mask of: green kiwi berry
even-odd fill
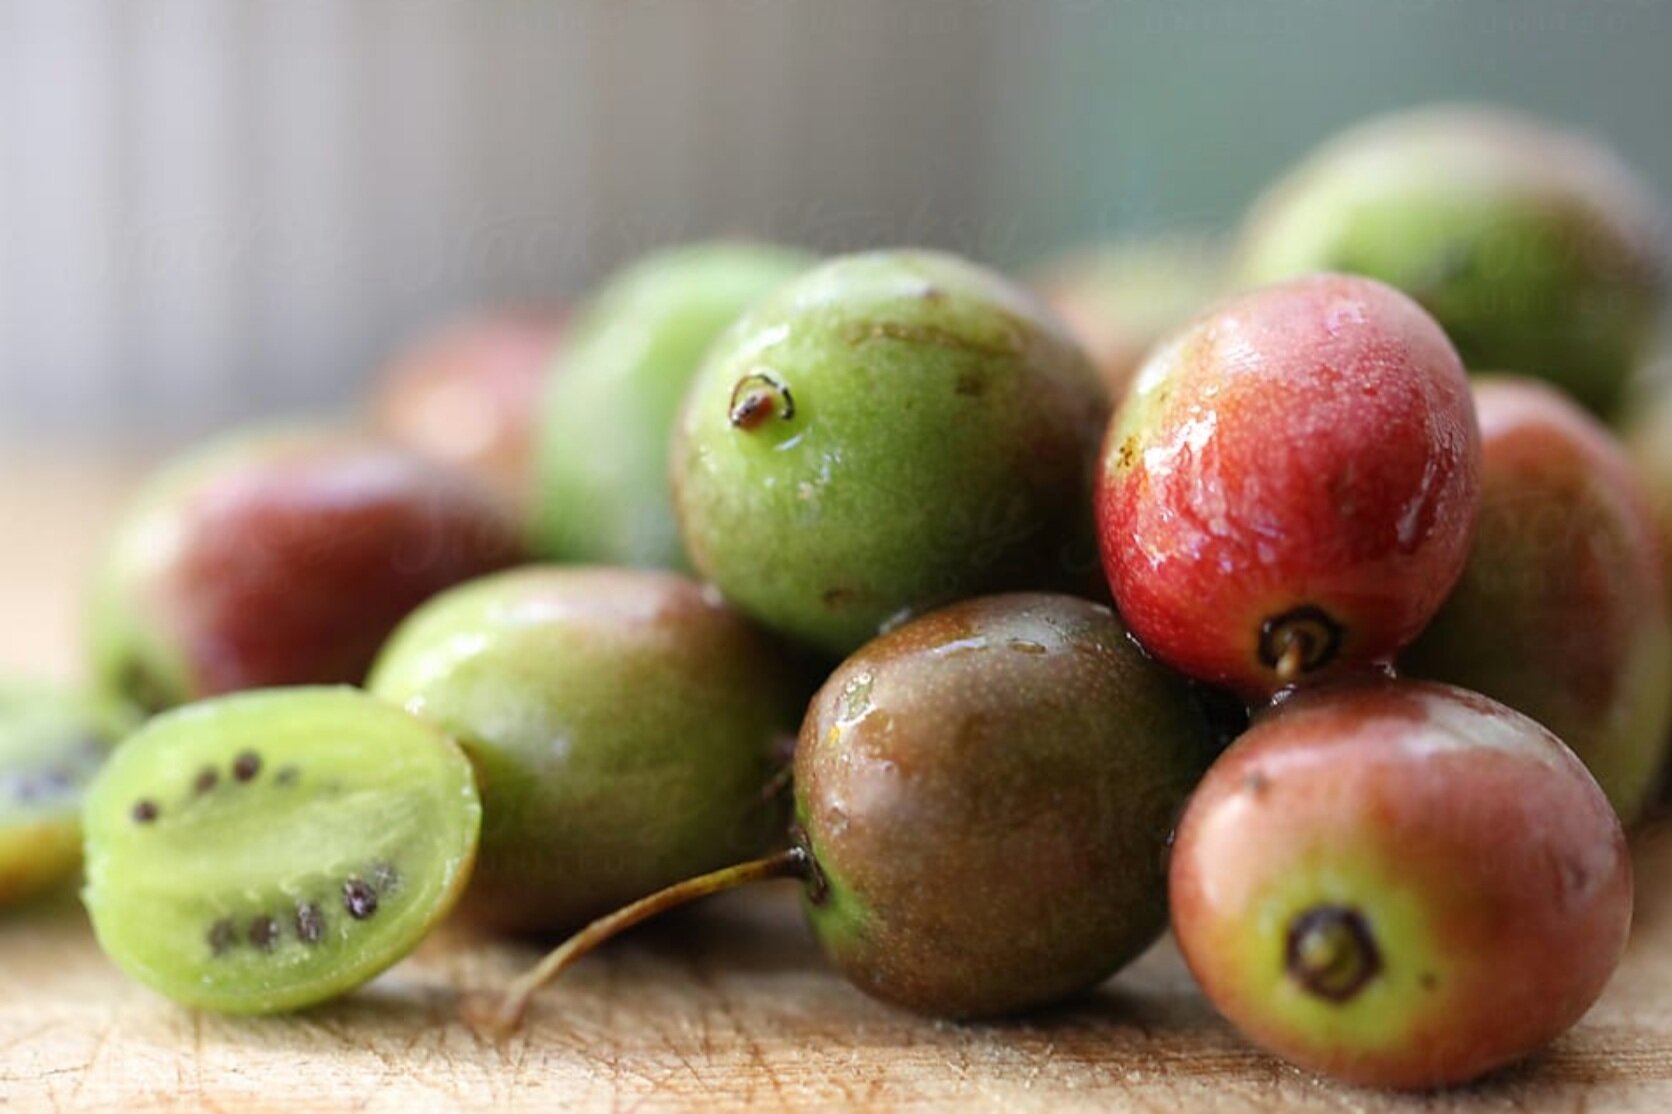
[[[672,464],[681,529],[693,563],[737,606],[772,628],[833,656],[849,653],[891,621],[989,589],[1064,585],[1082,545],[1090,569],[1089,475],[1108,408],[1091,363],[1063,327],[1026,292],[985,268],[952,256],[918,251],[880,251],[832,259],[785,285],[741,318],[714,347],[689,393],[675,437]]]
[[[1439,107],[1403,113],[1358,126],[1327,144],[1269,192],[1251,214],[1241,248],[1241,278],[1257,285],[1317,271],[1343,271],[1377,278],[1410,294],[1441,323],[1470,370],[1512,372],[1548,379],[1604,418],[1616,417],[1627,381],[1648,350],[1668,281],[1668,243],[1665,216],[1636,174],[1613,152],[1589,138],[1516,113],[1475,107]]]
[[[134,725],[134,714],[119,705],[68,689],[39,682],[0,679],[0,907],[24,900],[72,876],[81,861],[81,807],[84,791],[116,742]]]
[[[538,430],[538,468],[535,519],[537,548],[543,555],[558,560],[681,569],[687,565],[672,511],[666,447],[680,401],[712,340],[754,301],[811,264],[812,257],[786,248],[743,242],[716,242],[669,249],[648,255],[612,277],[582,312],[545,400]]]
[[[478,839],[482,811],[469,763],[449,737],[391,705],[348,688],[292,688],[226,696],[185,707],[152,720],[120,748],[89,789],[85,809],[87,882],[83,895],[101,948],[125,972],[181,1004],[231,1013],[270,1013],[304,1007],[350,991],[407,955],[453,904],[468,879]]]
[[[691,874],[756,854],[783,831],[783,810],[768,791],[794,733],[807,689],[776,646],[721,602],[716,593],[672,572],[532,566],[494,576],[447,592],[416,612],[386,647],[370,682],[373,692],[440,726],[464,746],[480,777],[485,814],[479,861],[461,912],[495,927],[526,931],[568,929]]]

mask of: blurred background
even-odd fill
[[[424,326],[485,303],[570,301],[621,260],[665,242],[734,232],[833,249],[904,242],[951,247],[1011,268],[1077,242],[1159,230],[1230,227],[1254,193],[1315,142],[1367,113],[1439,99],[1490,98],[1586,128],[1610,142],[1672,201],[1672,4],[1658,0],[1151,0],[0,0],[0,438],[12,444],[173,440],[258,413],[326,410],[354,398],[393,348]]]

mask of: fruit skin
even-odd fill
[[[394,355],[382,372],[372,403],[372,425],[380,435],[409,449],[470,472],[504,492],[521,507],[532,500],[535,420],[550,368],[561,347],[565,319],[559,311],[546,309],[482,311],[419,337]]]
[[[720,602],[716,593],[672,573],[596,568],[528,568],[501,574],[443,593],[403,624],[377,663],[370,690],[443,728],[464,746],[479,773],[486,816],[476,876],[461,909],[495,927],[526,931],[569,929],[673,882],[755,854],[783,830],[783,810],[765,791],[794,732],[808,691],[771,642]]]
[[[541,555],[558,561],[688,569],[674,516],[668,471],[668,439],[682,398],[712,341],[751,304],[812,264],[813,257],[787,248],[744,242],[713,242],[653,252],[612,277],[582,313],[543,406],[540,421],[535,545]]]
[[[83,692],[41,682],[0,677],[0,908],[29,899],[72,876],[81,863],[80,809],[83,790],[115,744],[136,725],[132,710]]]
[[[1473,390],[1483,438],[1483,506],[1473,549],[1461,580],[1433,622],[1401,660],[1406,672],[1476,690],[1530,716],[1562,738],[1587,765],[1627,825],[1638,817],[1656,785],[1672,735],[1672,634],[1660,546],[1649,506],[1621,445],[1605,427],[1554,389],[1529,379],[1478,379]]]
[[[1549,379],[1606,419],[1615,415],[1630,374],[1644,356],[1669,285],[1667,223],[1649,191],[1614,153],[1589,138],[1522,115],[1481,107],[1440,105],[1364,123],[1326,144],[1256,204],[1245,229],[1239,270],[1246,281],[1258,284],[1309,272],[1338,271],[1366,274],[1406,290],[1441,322],[1471,370],[1510,370]]]
[[[397,708],[348,687],[301,687],[232,694],[157,715],[119,747],[88,790],[85,809],[87,879],[82,896],[102,951],[127,974],[183,1005],[229,1013],[262,1014],[295,1010],[339,996],[366,982],[411,952],[460,897],[471,872],[483,812],[469,763],[452,739]],[[273,915],[271,947],[259,947],[247,933],[253,914]],[[350,913],[347,883],[375,886],[377,900]],[[317,935],[310,944],[299,938],[302,902],[313,902]],[[398,864],[399,876],[378,880],[379,863]],[[214,931],[224,923],[229,935],[218,945]]]
[[[833,656],[851,652],[891,619],[998,586],[1050,586],[1067,578],[1076,535],[1089,542],[1086,503],[1091,461],[1105,409],[1093,370],[1073,339],[1030,295],[989,270],[949,255],[898,249],[835,258],[786,285],[748,313],[715,345],[689,394],[675,435],[673,465],[681,527],[694,566],[741,609],[786,635]]]
[[[926,615],[873,641],[842,665],[815,697],[802,728],[794,766],[799,833],[817,866],[805,908],[825,952],[857,986],[879,998],[929,1015],[963,1018],[1010,1013],[1086,991],[1131,960],[1157,938],[1165,924],[1165,845],[1177,811],[1212,757],[1211,729],[1184,682],[1143,656],[1108,607],[1054,594],[1017,594],[968,600]]]
[[[1120,611],[1146,649],[1184,673],[1259,701],[1287,683],[1277,666],[1282,618],[1318,609],[1339,634],[1333,655],[1321,651],[1299,679],[1315,681],[1340,670],[1390,657],[1419,634],[1462,571],[1479,505],[1480,445],[1470,394],[1461,366],[1442,332],[1412,300],[1379,282],[1346,276],[1312,276],[1224,301],[1154,350],[1112,423],[1105,444],[1097,511],[1104,566]],[[1329,646],[1327,623],[1319,625],[1317,646]]]
[[[94,588],[90,636],[93,670],[101,689],[152,712],[206,696],[257,687],[361,681],[388,632],[414,607],[446,586],[517,563],[525,554],[514,515],[476,480],[423,458],[350,435],[316,429],[233,435],[180,458],[146,483],[113,534]]]
[[[1672,386],[1667,386],[1652,396],[1628,428],[1626,442],[1634,468],[1655,516],[1667,584],[1672,587]],[[1666,364],[1672,370],[1672,358]]]
[[[1068,324],[1096,365],[1111,402],[1119,404],[1149,349],[1166,335],[1181,326],[1224,292],[1227,283],[1222,247],[1202,237],[1174,236],[1116,242],[1073,251],[1049,262],[1032,276],[1029,284]]]
[[[1173,929],[1188,965],[1213,1004],[1252,1041],[1298,1065],[1354,1084],[1411,1089],[1462,1083],[1533,1051],[1573,1025],[1599,995],[1623,951],[1631,921],[1632,871],[1620,823],[1604,795],[1572,752],[1532,720],[1479,695],[1446,686],[1384,679],[1297,693],[1269,712],[1220,758],[1191,799],[1173,845],[1170,878]],[[1350,909],[1360,916],[1379,958],[1368,978],[1336,999],[1309,990],[1285,968],[1290,936],[1308,910]]]

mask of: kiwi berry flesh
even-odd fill
[[[114,745],[133,724],[133,715],[119,705],[41,682],[10,679],[0,681],[0,908],[26,899],[71,876],[81,861],[80,811],[84,791]]]
[[[479,835],[481,808],[469,762],[452,740],[407,713],[350,688],[269,689],[210,700],[157,717],[124,744],[90,787],[85,810],[87,880],[83,896],[101,948],[125,972],[181,1004],[230,1013],[269,1013],[301,1008],[349,991],[403,958],[452,906],[468,880]]]

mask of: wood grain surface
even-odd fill
[[[429,1110],[498,1107],[659,1110],[744,1108],[1283,1111],[1672,1110],[1672,824],[1656,824],[1637,838],[1639,900],[1634,937],[1624,966],[1593,1013],[1546,1053],[1472,1087],[1426,1096],[1393,1096],[1338,1087],[1283,1065],[1243,1044],[1196,993],[1171,946],[1165,943],[1092,996],[1049,1013],[1006,1024],[954,1025],[925,1021],[869,1001],[824,967],[800,921],[792,886],[729,896],[646,928],[584,962],[540,999],[525,1032],[500,1047],[479,1039],[457,1019],[462,997],[494,990],[539,954],[534,943],[489,940],[446,927],[413,957],[355,995],[291,1018],[229,1019],[180,1009],[124,978],[99,954],[72,891],[0,916],[0,1109],[164,1108]],[[78,596],[93,548],[134,469],[124,464],[0,457],[0,669],[75,675]]]

